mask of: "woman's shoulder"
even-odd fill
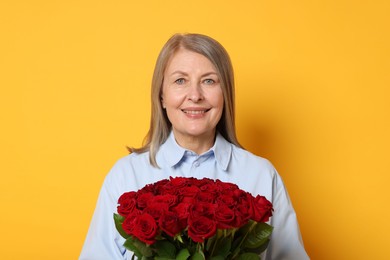
[[[232,160],[236,159],[247,165],[251,167],[257,167],[264,168],[270,170],[274,170],[274,166],[273,165],[268,159],[261,156],[257,155],[250,151],[232,144],[233,147],[232,152]]]
[[[147,152],[143,153],[132,153],[119,158],[114,163],[108,175],[108,176],[117,177],[121,175],[128,175],[135,171],[143,171],[147,168],[151,167],[149,161],[149,154],[150,153]]]
[[[261,194],[271,200],[273,197],[273,193],[274,185],[275,180],[279,178],[278,174],[272,163],[267,159],[242,148],[235,146],[232,150],[232,154],[230,163],[228,169],[230,175],[233,181],[239,185],[242,189],[250,192],[253,194]]]
[[[106,183],[109,185],[118,187],[118,190],[124,191],[125,190],[136,190],[143,186],[149,182],[153,182],[154,178],[159,178],[161,174],[159,169],[154,167],[150,164],[149,157],[149,152],[143,153],[132,153],[122,157],[117,160],[109,172],[106,177]]]
[[[149,163],[149,152],[137,153],[134,152],[127,155],[121,157],[114,163],[114,167],[127,167],[130,165],[136,164],[137,165]]]

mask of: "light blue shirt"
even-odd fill
[[[179,146],[175,140],[173,132],[160,148],[156,157],[159,169],[150,165],[148,152],[139,154],[133,153],[119,160],[113,167],[105,179],[101,189],[95,210],[83,248],[79,260],[92,260],[131,259],[132,254],[123,247],[124,240],[117,231],[114,224],[113,215],[116,211],[118,198],[125,192],[138,190],[147,184],[153,183],[159,180],[177,176],[202,178],[206,177],[236,184],[242,189],[251,193],[255,196],[259,194],[265,197],[273,203],[274,213],[270,220],[270,224],[274,227],[270,243],[262,258],[268,260],[281,260],[285,259],[292,260],[302,260],[309,259],[304,249],[299,228],[294,210],[284,185],[279,175],[270,162],[228,142],[218,133],[214,146],[208,151],[200,155]]]

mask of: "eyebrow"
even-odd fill
[[[177,70],[173,72],[168,76],[176,75],[175,74],[187,75],[189,74],[183,71]],[[218,76],[219,75],[215,72],[208,72],[204,74],[200,77],[210,76],[208,75],[214,75]]]

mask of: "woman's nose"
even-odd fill
[[[204,98],[200,84],[195,83],[191,83],[190,87],[189,85],[188,99],[194,102],[198,102],[202,100]]]

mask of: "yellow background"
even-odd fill
[[[389,157],[390,137],[389,21],[390,5],[386,0],[360,1],[336,0],[308,1],[170,1],[51,1],[15,1],[0,2],[0,161],[0,206],[0,259],[76,259],[81,249],[103,179],[117,159],[127,154],[126,145],[139,146],[148,128],[150,111],[149,88],[155,59],[164,42],[175,32],[197,32],[207,34],[219,40],[230,53],[236,71],[238,132],[241,143],[248,149],[272,161],[284,179],[297,212],[306,248],[312,259],[389,259],[390,209],[390,161]]]

